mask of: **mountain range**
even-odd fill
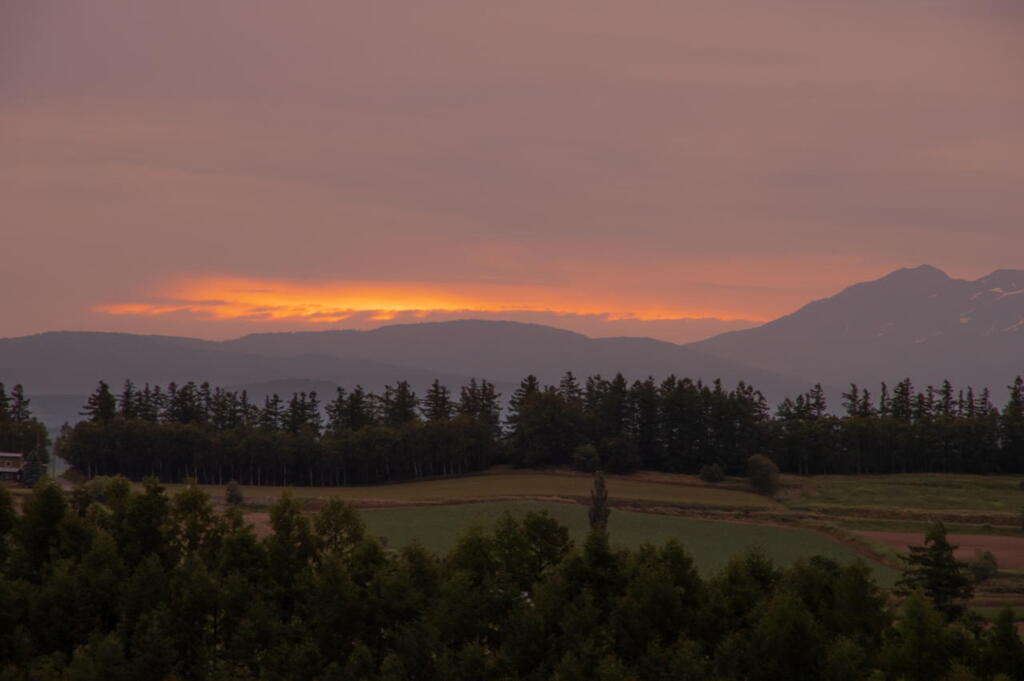
[[[954,279],[932,266],[898,270],[878,280],[857,284],[827,299],[812,302],[793,313],[756,328],[726,333],[686,346],[645,338],[589,338],[577,333],[535,324],[474,320],[386,326],[372,331],[330,331],[255,334],[227,341],[95,332],[55,332],[0,340],[0,381],[24,384],[36,411],[50,426],[76,419],[79,407],[101,378],[116,388],[126,379],[154,384],[195,380],[249,391],[251,397],[313,390],[328,396],[337,385],[375,390],[404,379],[421,391],[435,379],[454,388],[474,377],[490,379],[506,397],[524,375],[535,374],[544,382],[555,383],[567,369],[579,376],[622,373],[629,378],[687,376],[707,382],[720,378],[729,388],[742,379],[763,391],[772,403],[821,382],[834,399],[849,381],[877,389],[877,383],[910,377],[916,384],[938,383],[947,377],[956,384],[992,387],[999,403],[1004,386],[1024,370],[1024,271],[1002,269],[975,281]]]
[[[875,388],[880,381],[896,382],[908,376],[917,385],[937,384],[946,378],[960,386],[990,387],[999,401],[1015,375],[1024,373],[1024,270],[999,270],[974,281],[951,278],[940,270],[927,265],[911,269],[900,269],[880,279],[851,286],[833,297],[813,302],[791,314],[753,329],[722,334],[687,346],[723,358],[740,360],[762,368],[767,367],[803,382],[816,382],[836,386],[854,382]]]

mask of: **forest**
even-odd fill
[[[256,680],[335,681],[669,681],[1004,681],[1024,678],[1024,647],[1007,608],[992,623],[960,607],[971,587],[938,525],[910,561],[895,598],[879,590],[867,565],[812,557],[783,569],[755,550],[739,555],[714,575],[699,575],[684,547],[674,541],[627,551],[614,549],[607,531],[607,489],[598,475],[589,514],[591,530],[581,546],[574,546],[565,529],[544,512],[505,516],[492,527],[469,529],[445,556],[415,545],[396,550],[367,534],[359,513],[339,500],[326,501],[312,517],[287,493],[270,507],[270,531],[258,537],[236,504],[217,510],[201,487],[187,484],[170,497],[153,477],[136,487],[123,478],[96,478],[66,495],[47,477],[38,483],[16,514],[11,494],[0,486],[0,681]]]
[[[242,393],[192,383],[138,388],[129,381],[117,395],[102,381],[83,409],[83,421],[64,427],[54,451],[88,476],[121,474],[137,481],[151,475],[166,483],[191,478],[211,484],[330,485],[365,484],[462,474],[505,462],[521,467],[571,466],[588,471],[626,472],[638,469],[693,473],[713,464],[729,475],[743,475],[749,456],[768,455],[783,472],[806,475],[923,472],[1007,474],[1024,472],[1024,381],[1017,377],[1000,406],[987,391],[955,390],[949,381],[917,391],[908,379],[880,388],[875,399],[871,392],[851,384],[837,413],[830,409],[821,386],[781,402],[773,412],[760,392],[742,382],[733,389],[670,377],[662,381],[591,377],[581,382],[568,373],[557,386],[542,385],[531,375],[504,401],[490,382],[473,380],[455,394],[437,381],[421,396],[402,381],[378,394],[340,388],[326,404],[315,393],[268,397],[257,405]],[[17,421],[0,413],[0,443],[20,436],[28,449],[40,438],[26,405]]]

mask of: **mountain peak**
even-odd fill
[[[1002,269],[998,269],[976,281],[977,283],[989,288],[1000,288],[1007,291],[1019,290],[1024,287],[1024,270]]]
[[[951,278],[942,270],[933,266],[927,264],[923,264],[913,268],[901,268],[896,270],[881,278],[879,281],[893,280],[904,281],[921,281],[925,282],[942,281],[946,281]]]

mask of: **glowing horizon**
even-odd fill
[[[373,321],[390,321],[401,315],[424,319],[435,313],[456,314],[544,313],[565,316],[597,317],[605,321],[637,321],[706,320],[757,322],[768,319],[736,314],[718,310],[637,306],[631,310],[626,302],[613,296],[600,303],[586,302],[585,296],[541,286],[491,285],[471,287],[432,283],[379,282],[362,280],[318,282],[238,277],[202,277],[177,282],[161,288],[147,300],[98,304],[92,307],[94,311],[117,316],[156,317],[182,313],[210,321],[243,320],[256,323],[289,321],[314,325],[335,324],[358,316]]]

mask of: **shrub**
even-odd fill
[[[225,500],[227,504],[234,506],[240,505],[245,502],[241,487],[236,481],[232,480],[226,484]]]
[[[988,580],[995,576],[998,570],[998,564],[996,558],[991,552],[978,550],[975,555],[974,559],[969,562],[968,567],[976,583],[980,583]]]
[[[709,483],[717,483],[721,482],[726,478],[722,469],[718,464],[706,464],[699,470],[699,476],[702,481]]]
[[[776,464],[766,456],[758,454],[749,458],[747,464],[747,472],[752,489],[759,494],[772,495],[779,490],[779,470]]]

